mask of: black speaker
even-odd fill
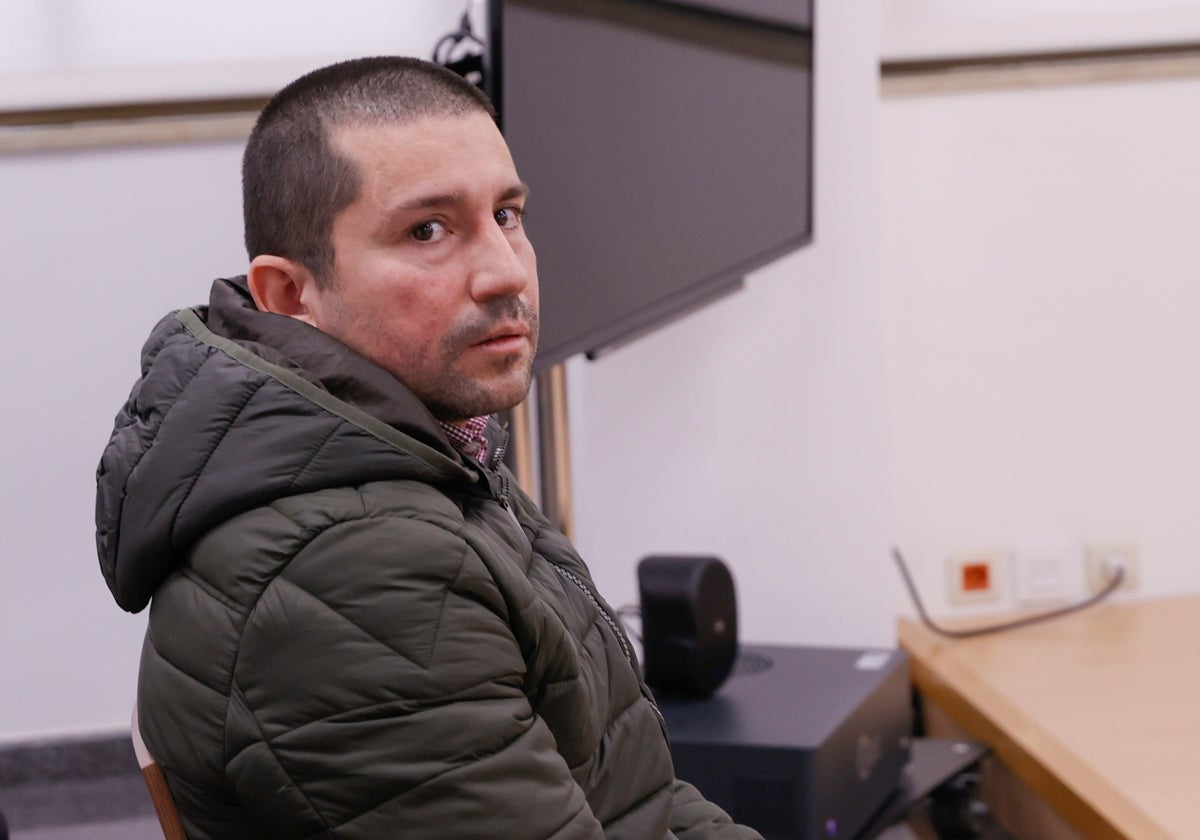
[[[662,693],[701,698],[709,697],[728,677],[736,658],[738,644],[736,600],[733,579],[728,567],[718,558],[689,556],[648,556],[640,561],[637,569],[641,607],[645,678],[650,687]]]

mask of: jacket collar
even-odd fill
[[[459,461],[463,458],[450,443],[430,411],[406,386],[384,369],[331,336],[297,319],[258,310],[250,293],[245,276],[216,280],[211,289],[206,325],[215,333],[238,342],[268,361],[288,368],[342,400]]]

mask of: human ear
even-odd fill
[[[252,260],[247,275],[249,288],[255,304],[259,310],[287,316],[317,327],[310,303],[312,297],[316,292],[316,282],[310,271],[302,265],[292,260],[272,255],[259,255]]]

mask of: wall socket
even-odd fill
[[[1140,583],[1140,574],[1139,553],[1137,543],[1131,540],[1114,540],[1087,544],[1085,552],[1085,563],[1088,588],[1093,594],[1102,590],[1111,582],[1115,569],[1119,566],[1124,568],[1124,577],[1117,591],[1132,591],[1137,589]]]
[[[1005,579],[1006,553],[1003,549],[985,548],[976,550],[954,552],[946,558],[947,600],[952,605],[961,606],[999,602],[1002,583]]]
[[[1083,543],[1071,538],[1046,538],[1018,541],[1010,548],[992,547],[957,551],[945,558],[947,603],[952,606],[968,606],[999,603],[1010,597],[1013,606],[1031,608],[1050,607],[1076,600],[1101,591],[1110,583],[1118,565],[1125,570],[1118,592],[1130,592],[1140,587],[1140,553],[1137,541],[1132,539],[1112,539]]]

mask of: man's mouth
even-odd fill
[[[528,327],[522,324],[505,324],[492,329],[480,340],[476,342],[471,346],[489,350],[508,351],[516,350],[528,342],[529,334]]]

